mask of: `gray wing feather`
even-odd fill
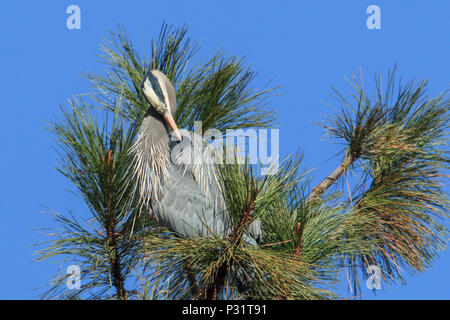
[[[162,197],[159,201],[154,204],[155,210],[158,220],[170,230],[188,238],[192,238],[215,235],[220,237],[224,237],[228,234],[229,228],[229,218],[224,207],[216,207],[207,197],[189,173],[180,173],[176,168],[172,167],[169,173],[168,179],[163,188]]]
[[[170,230],[184,237],[193,238],[214,235],[223,238],[229,235],[231,226],[230,219],[215,168],[212,162],[205,162],[210,164],[195,163],[179,161],[184,154],[180,153],[175,158],[175,162],[170,161],[168,173],[161,191],[161,198],[153,202],[153,210],[160,222]],[[256,220],[249,227],[247,231],[243,236],[243,240],[250,245],[257,245],[261,240],[261,226],[260,221]],[[184,143],[191,144],[197,143],[204,144],[202,138],[183,134]],[[170,141],[170,150],[175,148],[178,142]],[[203,148],[192,148],[196,150],[203,150]]]

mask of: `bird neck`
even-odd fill
[[[138,185],[141,194],[141,198],[145,203],[149,203],[149,201],[158,199],[163,185],[168,176],[169,169],[171,164],[169,144],[169,137],[168,130],[161,116],[155,112],[153,113],[149,112],[142,122],[139,131],[137,140],[132,150],[134,154],[134,164],[135,181]]]

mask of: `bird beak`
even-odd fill
[[[182,138],[181,137],[180,131],[179,131],[175,122],[173,118],[171,113],[169,112],[168,111],[166,115],[164,118],[165,120],[171,128],[175,134],[178,141],[181,142]]]

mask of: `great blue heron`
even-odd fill
[[[192,163],[177,164],[171,155],[177,143],[185,139],[191,139],[189,135],[182,135],[175,122],[173,116],[176,110],[176,102],[175,89],[165,74],[156,69],[149,69],[142,82],[142,91],[150,106],[143,120],[139,129],[138,137],[132,149],[134,155],[133,166],[133,178],[140,193],[141,200],[150,205],[154,214],[160,223],[181,237],[190,238],[202,237],[215,235],[224,238],[229,235],[231,221],[217,176],[217,169],[213,161],[206,161],[200,164]],[[257,245],[261,237],[261,227],[258,220],[251,224],[242,239],[248,244]]]

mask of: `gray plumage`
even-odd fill
[[[142,90],[147,100],[151,106],[141,124],[137,139],[131,151],[133,155],[132,170],[130,177],[134,182],[143,203],[150,204],[153,212],[159,222],[170,230],[182,237],[189,238],[204,237],[213,235],[224,238],[231,232],[230,219],[217,176],[217,169],[212,161],[205,161],[201,163],[182,163],[183,152],[179,153],[176,146],[180,146],[181,134],[174,121],[172,115],[176,109],[176,101],[175,90],[166,75],[158,70],[153,69],[148,71],[142,83]],[[261,238],[261,227],[259,221],[255,221],[250,226],[243,239],[247,244],[256,245]],[[189,145],[197,143],[204,144],[203,138],[196,137],[184,131],[182,144]]]

